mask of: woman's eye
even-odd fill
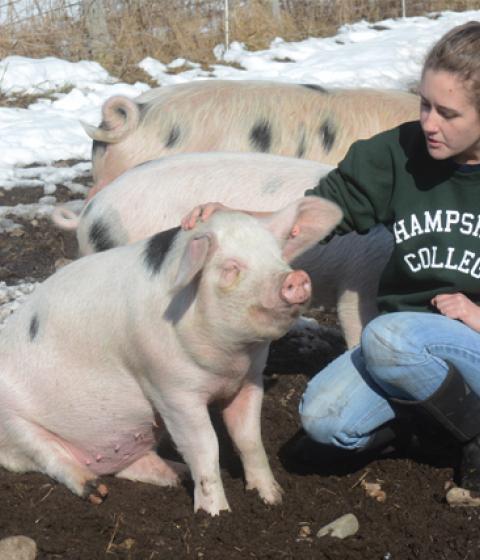
[[[447,120],[449,120],[455,118],[457,115],[457,113],[449,111],[439,111],[439,114],[444,118]]]

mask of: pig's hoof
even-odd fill
[[[204,510],[212,516],[216,516],[222,511],[230,511],[230,508],[224,493],[223,487],[220,480],[216,477],[205,477],[200,480],[200,483],[195,485],[194,496],[194,511]]]
[[[247,489],[251,489],[256,488],[262,500],[265,504],[272,505],[277,505],[282,503],[283,494],[283,490],[277,482],[274,481],[268,485],[257,485],[253,486],[251,485],[247,486]]]
[[[106,498],[108,494],[108,487],[104,484],[101,483],[99,484],[94,480],[88,482],[85,486],[84,493],[84,497],[91,503],[95,505],[100,505]]]
[[[229,505],[225,501],[225,504],[219,505],[215,505],[209,504],[199,505],[194,508],[194,512],[196,513],[200,511],[204,511],[213,517],[220,515],[220,513],[224,511],[227,512],[231,512]]]

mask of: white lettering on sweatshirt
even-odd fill
[[[444,210],[428,211],[423,211],[423,215],[411,214],[409,218],[398,220],[393,225],[393,230],[396,244],[400,244],[408,239],[429,233],[447,233],[457,232],[466,236],[480,237],[480,214],[475,215],[470,212],[461,213],[457,210]]]

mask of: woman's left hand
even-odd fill
[[[471,328],[480,332],[480,307],[463,294],[461,293],[456,293],[452,294],[440,294],[432,298],[431,303],[442,315],[454,319],[458,319]]]

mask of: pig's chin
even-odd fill
[[[307,304],[300,304],[288,305],[284,304],[274,308],[269,308],[259,305],[253,305],[248,308],[248,313],[255,329],[262,338],[273,340],[284,336],[298,318],[307,307]]]

